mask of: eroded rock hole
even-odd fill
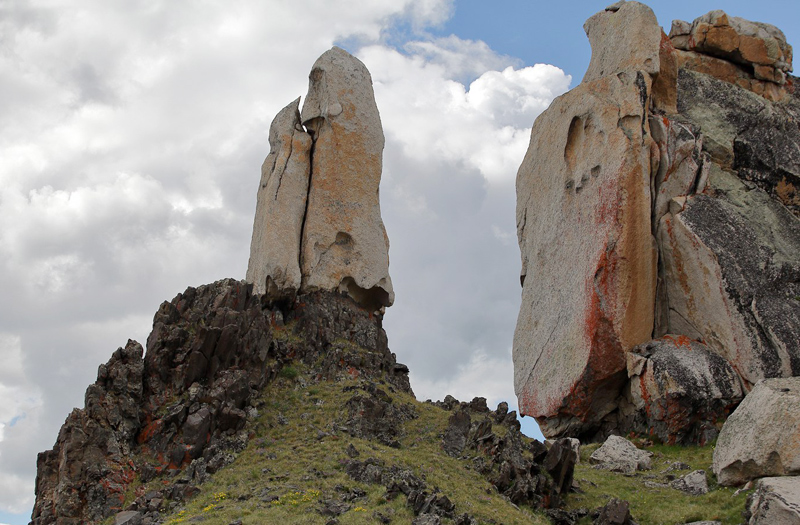
[[[360,287],[353,278],[348,276],[342,279],[338,288],[340,292],[346,293],[361,306],[370,311],[376,311],[390,304],[389,299],[389,295],[387,291],[377,286],[367,289]]]

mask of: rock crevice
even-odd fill
[[[393,304],[394,294],[388,270],[388,238],[380,215],[379,194],[384,138],[369,73],[363,63],[340,48],[333,48],[316,60],[309,77],[309,89],[301,112],[298,99],[282,110],[273,121],[270,131],[271,150],[262,170],[247,279],[254,284],[256,293],[264,293],[268,300],[293,299],[296,294],[320,291],[338,291],[349,295],[366,309],[377,310]]]
[[[592,440],[630,432],[650,433],[667,442],[702,443],[714,439],[724,419],[754,384],[765,378],[800,375],[800,277],[800,226],[796,188],[800,183],[800,99],[794,94],[795,78],[790,75],[792,51],[779,29],[713,11],[690,23],[675,22],[668,38],[646,5],[622,1],[591,17],[584,26],[592,47],[592,60],[581,84],[554,101],[534,122],[529,149],[517,175],[517,228],[522,260],[522,301],[514,339],[515,388],[523,414],[535,416],[547,437],[572,436]],[[659,349],[644,356],[637,348]]]

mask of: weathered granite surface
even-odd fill
[[[534,123],[529,149],[517,175],[517,223],[522,262],[522,301],[514,341],[515,388],[523,414],[535,416],[547,437],[574,436],[595,441],[613,433],[644,432],[675,442],[705,442],[714,437],[723,418],[759,379],[800,375],[800,196],[800,103],[791,74],[791,49],[778,29],[712,12],[691,24],[676,22],[667,39],[647,7],[636,2],[618,2],[588,20],[585,28],[592,44],[592,61],[581,85],[557,99]],[[669,335],[687,345],[663,345],[661,351],[645,356],[632,353],[637,345]],[[699,67],[696,63],[718,63],[750,75],[746,82]]]
[[[614,55],[604,53],[626,24],[634,24],[632,34],[661,34],[650,8],[630,1],[615,11],[606,11],[588,20],[586,28],[592,42],[594,59],[584,80],[578,87],[556,99],[534,124],[529,149],[517,175],[517,228],[522,257],[522,303],[514,337],[515,388],[523,414],[535,416],[547,435],[580,435],[585,428],[594,426],[615,407],[616,399],[625,381],[625,351],[650,338],[652,332],[656,273],[656,254],[650,230],[650,137],[647,120],[652,74],[634,69]],[[650,72],[657,72],[660,38],[649,38],[630,47],[650,46],[645,54],[653,61]]]
[[[713,469],[721,485],[741,485],[752,479],[769,476],[800,476],[800,377],[767,379],[759,382],[724,424],[713,453]]]
[[[319,291],[342,291],[369,309],[378,310],[394,303],[394,294],[388,270],[388,240],[380,213],[379,193],[384,139],[379,113],[374,98],[371,76],[363,63],[342,49],[334,47],[316,60],[309,78],[309,89],[302,111],[298,114],[299,99],[286,107],[277,115],[270,129],[271,152],[263,165],[247,275],[258,293],[266,292],[266,300],[293,299],[295,294]]]

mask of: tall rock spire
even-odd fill
[[[378,309],[393,304],[394,295],[388,269],[388,239],[380,214],[379,191],[384,140],[379,114],[374,98],[371,76],[363,63],[342,49],[334,47],[316,60],[309,78],[309,89],[300,117],[297,113],[298,100],[289,105],[276,116],[270,131],[271,151],[263,167],[247,277],[255,286],[256,293],[265,293],[272,299],[321,290],[345,292],[365,308]]]

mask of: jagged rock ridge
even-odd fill
[[[263,166],[246,280],[255,284],[255,293],[264,293],[269,300],[294,298],[295,294],[319,291],[344,291],[367,308],[376,310],[393,304],[394,294],[388,270],[388,238],[381,218],[378,192],[381,175],[384,140],[378,109],[375,103],[371,77],[363,63],[340,48],[334,47],[316,60],[309,77],[309,90],[301,113],[298,99],[287,106],[275,117],[270,129],[270,152]]]
[[[517,176],[517,226],[522,259],[522,302],[514,340],[515,387],[523,414],[536,416],[545,435],[598,439],[613,433],[648,432],[668,442],[704,442],[715,437],[722,421],[759,379],[800,375],[800,226],[796,188],[800,182],[800,101],[791,72],[792,50],[778,28],[731,17],[717,10],[689,23],[676,21],[668,38],[646,5],[622,1],[591,17],[584,26],[592,46],[592,60],[581,84],[557,99],[535,122],[528,151]]]
[[[232,453],[242,449],[250,439],[242,430],[252,411],[251,401],[291,362],[299,361],[310,367],[312,378],[362,377],[386,382],[394,389],[411,393],[406,369],[389,351],[381,320],[343,295],[320,292],[303,295],[291,307],[262,308],[262,297],[252,293],[252,285],[230,279],[190,289],[163,303],[156,314],[144,358],[141,345],[133,340],[115,352],[109,362],[99,367],[97,381],[86,389],[85,408],[72,411],[63,426],[53,449],[39,454],[37,462],[36,501],[32,517],[34,525],[94,523],[120,511],[129,485],[135,479],[144,482],[163,476],[166,480],[189,468],[189,481],[215,472],[233,460]],[[170,497],[179,501],[196,494],[195,483],[176,482],[167,487]]]

